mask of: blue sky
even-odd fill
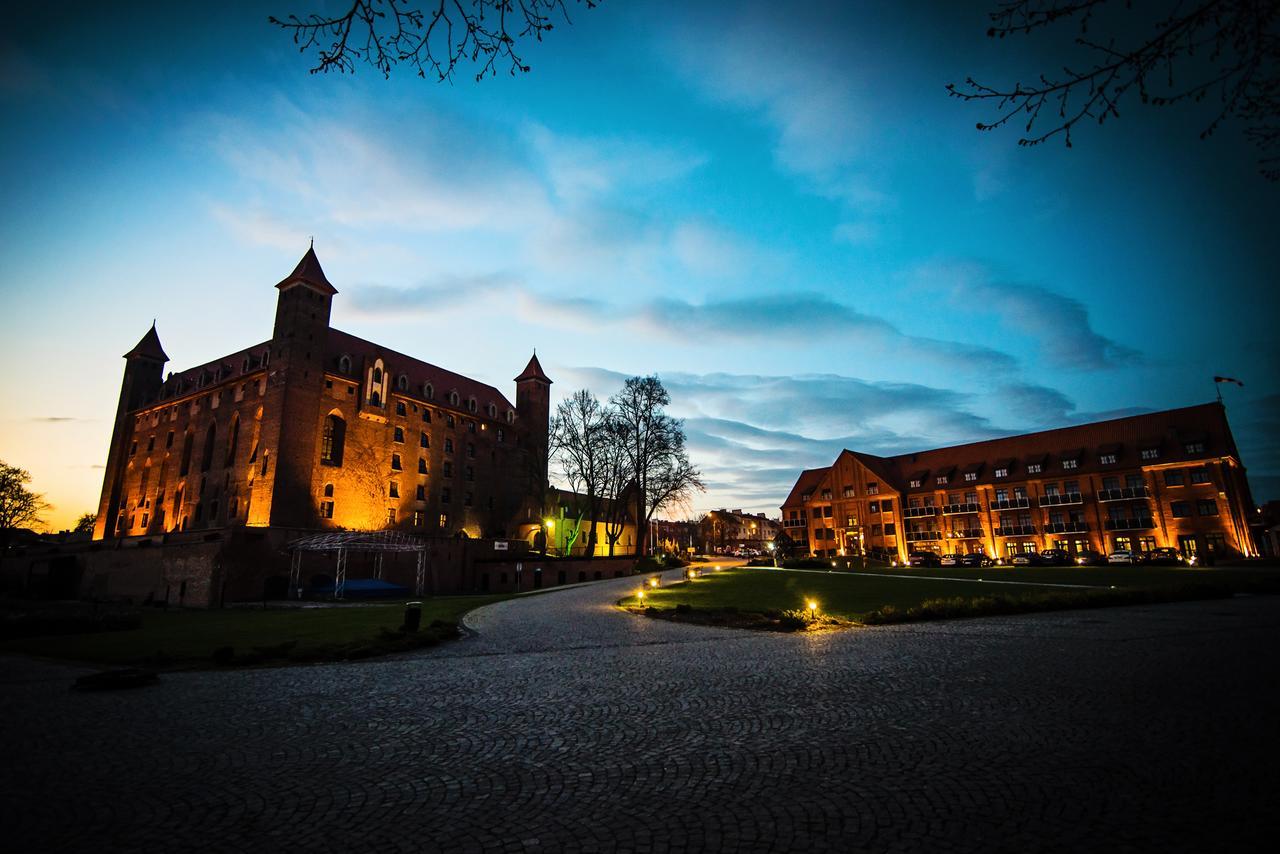
[[[0,355],[11,369],[0,375],[0,458],[30,469],[62,525],[96,504],[124,353],[155,319],[175,370],[269,338],[277,282],[305,250],[309,235],[338,290],[333,325],[494,384],[506,392],[534,346],[561,396],[585,385],[604,398],[628,375],[657,372],[667,384],[710,488],[691,509],[730,506],[774,513],[800,468],[828,464],[841,447],[890,453],[1213,399],[1213,374],[1241,377],[1247,386],[1227,388],[1229,411],[1258,499],[1280,498],[1280,390],[1274,225],[1280,188],[1255,177],[1254,154],[1230,125],[1206,142],[1196,139],[1205,113],[1134,109],[1112,126],[1082,128],[1072,147],[1017,148],[1015,131],[975,132],[989,110],[947,98],[943,85],[969,76],[1006,83],[1042,68],[1042,42],[986,39],[985,4],[605,2],[526,51],[531,74],[443,85],[361,68],[355,76],[319,76],[265,17],[324,8],[296,0],[181,11],[165,3],[23,9],[0,43],[0,165],[5,201],[0,210]]]

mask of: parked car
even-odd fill
[[[992,562],[991,558],[980,552],[975,552],[960,556],[960,566],[969,567],[981,567],[990,566]]]
[[[1137,553],[1129,550],[1119,550],[1108,555],[1108,564],[1127,564],[1131,565],[1139,563],[1141,559]]]
[[[963,555],[953,553],[942,555],[940,559],[940,566],[959,566]]]
[[[908,556],[908,565],[914,567],[935,567],[940,566],[940,559],[936,553],[924,551],[911,552]]]
[[[1011,558],[1010,563],[1015,566],[1036,566],[1042,563],[1040,555],[1036,553],[1032,552],[1030,553],[1018,553]]]
[[[1157,548],[1146,553],[1144,557],[1144,562],[1148,564],[1161,565],[1182,565],[1186,562],[1181,553],[1176,548],[1164,547],[1162,548]]]
[[[1050,566],[1067,566],[1071,564],[1071,556],[1066,550],[1060,549],[1049,549],[1039,553],[1040,564]]]
[[[1078,565],[1104,565],[1108,563],[1107,557],[1098,551],[1090,549],[1077,551],[1074,562]]]

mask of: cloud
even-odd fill
[[[998,317],[1007,328],[1033,338],[1047,363],[1055,367],[1077,370],[1109,370],[1138,364],[1143,359],[1140,352],[1103,335],[1093,328],[1088,309],[1080,301],[1034,284],[998,280],[981,264],[962,262],[927,266],[920,271],[923,278],[941,282],[956,305],[968,308],[977,307]]]
[[[656,144],[645,139],[617,137],[578,137],[556,133],[541,124],[530,124],[524,130],[523,135],[542,162],[544,174],[558,199],[578,200],[620,193],[633,194],[648,191],[656,186],[680,180],[707,162],[707,156],[686,146]]]
[[[686,342],[713,339],[755,340],[762,336],[808,342],[839,340],[848,345],[934,361],[939,364],[968,371],[1013,371],[1018,363],[1009,354],[984,346],[907,334],[887,320],[861,312],[824,295],[813,293],[777,293],[747,298],[696,302],[673,298],[657,298],[634,304],[613,304],[595,298],[551,296],[534,291],[514,277],[495,275],[439,282],[408,289],[367,286],[353,290],[354,302],[364,314],[393,316],[407,312],[438,310],[500,295],[520,302],[523,317],[553,326],[571,324],[588,330],[616,324]]]
[[[53,424],[68,423],[82,423],[94,420],[73,417],[55,416],[36,416],[28,419],[29,421],[37,423]]]

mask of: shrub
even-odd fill
[[[780,630],[787,631],[797,631],[806,629],[811,621],[811,617],[806,611],[799,609],[790,609],[781,612],[777,621],[777,625]]]

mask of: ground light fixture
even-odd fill
[[[660,582],[659,578],[655,576],[649,579],[649,586],[653,588],[657,588],[659,586]]]
[[[636,596],[638,600],[642,603],[645,597],[645,593],[642,587],[641,589],[637,591]]]
[[[810,599],[806,601],[806,606],[809,613],[810,619],[816,619],[818,604],[817,600]]]

